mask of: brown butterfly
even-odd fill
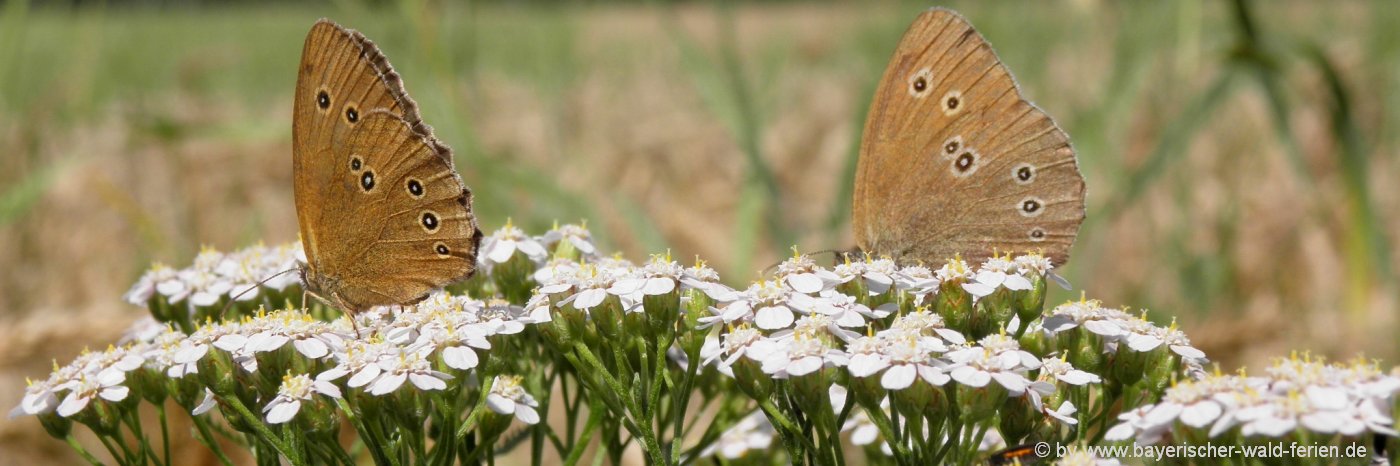
[[[947,9],[931,9],[920,15],[904,35],[887,68],[874,97],[864,131],[855,182],[853,212],[854,233],[861,251],[906,262],[939,263],[958,254],[975,264],[998,252],[1041,251],[1057,265],[1064,263],[1085,215],[1085,185],[1068,138],[1049,116],[1023,98],[1014,79],[982,36],[963,17]]]
[[[472,276],[481,235],[472,212],[472,194],[454,170],[451,150],[435,138],[431,128],[421,121],[415,102],[406,94],[400,78],[377,47],[360,33],[323,19],[313,26],[306,39],[298,73],[293,120],[293,166],[296,209],[308,263],[300,270],[306,291],[347,312],[358,312],[377,305],[409,304],[423,300],[433,290]]]

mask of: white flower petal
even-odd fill
[[[538,412],[533,408],[529,406],[517,403],[515,413],[516,418],[525,423],[531,425],[537,424],[540,420]]]
[[[395,391],[406,381],[407,375],[403,373],[388,373],[376,380],[369,392],[374,395],[383,395]]]
[[[57,413],[63,417],[69,417],[81,411],[86,407],[91,399],[89,396],[81,396],[76,393],[69,393],[64,399],[57,409]]]
[[[789,274],[784,281],[794,290],[801,293],[818,293],[824,288],[823,281],[816,274],[810,273]]]
[[[755,316],[754,322],[760,329],[769,330],[773,330],[786,328],[792,325],[795,319],[791,310],[784,306],[768,306],[759,310]]]
[[[292,399],[286,399],[279,397],[269,404],[267,411],[267,422],[271,424],[277,424],[284,423],[292,419],[298,413],[301,406],[300,400]]]
[[[514,401],[510,399],[495,393],[492,393],[488,395],[486,402],[487,406],[494,412],[504,415],[512,414],[517,410],[517,405]]]
[[[891,365],[885,372],[881,379],[881,386],[890,390],[902,390],[912,385],[917,375],[917,371],[914,366],[907,364]]]
[[[432,376],[415,373],[411,373],[407,376],[414,385],[423,390],[441,390],[446,388],[446,383],[442,380]]]
[[[328,345],[320,340],[315,338],[306,338],[293,341],[293,345],[297,351],[307,358],[314,359],[319,359],[329,354],[330,350]]]
[[[462,346],[452,346],[442,349],[442,355],[443,361],[450,367],[461,370],[469,370],[475,368],[479,362],[478,356],[472,349]]]

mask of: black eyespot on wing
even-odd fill
[[[350,168],[354,171],[359,171],[363,167],[363,163],[361,158],[357,155],[352,155],[350,162]]]
[[[422,184],[416,179],[408,179],[406,188],[411,197],[417,198],[421,197],[424,193],[424,189]]]
[[[421,217],[421,222],[424,228],[431,232],[435,231],[439,225],[439,221],[436,215],[431,212],[424,212]]]
[[[441,257],[446,257],[450,256],[450,249],[443,243],[439,242],[434,245],[434,252]]]
[[[1017,169],[1016,176],[1020,181],[1030,181],[1032,177],[1032,172],[1031,168],[1027,166],[1024,166]]]
[[[359,115],[358,110],[352,105],[347,105],[345,113],[345,117],[348,122],[352,124],[357,123]]]
[[[1023,215],[1028,216],[1034,216],[1038,215],[1042,212],[1043,204],[1039,199],[1033,198],[1027,198],[1021,202],[1020,209]]]
[[[945,104],[949,110],[956,110],[960,103],[960,99],[956,96],[949,96],[946,101]]]
[[[1029,232],[1029,236],[1031,240],[1037,242],[1045,240],[1046,235],[1045,231],[1039,227],[1035,227]]]
[[[919,98],[923,98],[926,92],[930,87],[929,83],[930,81],[931,73],[928,68],[924,68],[915,72],[907,81],[908,86],[907,91],[912,97]]]
[[[952,155],[956,153],[961,147],[961,139],[957,137],[954,137],[945,142],[943,148],[945,155]]]
[[[325,90],[320,90],[317,95],[317,103],[318,107],[324,110],[328,108],[331,103],[330,98],[328,94]]]
[[[366,170],[362,175],[360,179],[360,183],[363,190],[367,192],[371,191],[375,185],[375,178],[374,174],[372,170]]]
[[[975,156],[970,152],[964,152],[959,156],[955,162],[955,166],[959,172],[965,172],[972,168],[975,161]]]

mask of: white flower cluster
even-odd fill
[[[900,308],[899,299],[890,299],[872,309],[847,293],[853,288],[875,296],[893,292],[903,293],[911,303],[924,303],[937,294],[942,282],[960,279],[971,296],[987,296],[999,289],[1030,290],[1033,278],[1049,271],[1048,261],[1035,254],[1014,259],[994,258],[975,273],[963,261],[953,260],[935,272],[921,266],[899,267],[887,258],[845,262],[829,270],[816,265],[806,256],[793,257],[779,266],[776,280],[757,283],[713,309],[714,315],[699,319],[707,325],[724,325],[723,340],[707,354],[707,362],[718,363],[720,370],[731,374],[733,365],[745,359],[759,363],[764,372],[778,378],[806,375],[824,368],[844,367],[855,377],[879,376],[883,388],[902,391],[918,381],[940,387],[950,380],[978,388],[994,381],[1014,396],[1024,394],[1033,383],[1024,375],[1040,367],[1039,359],[1019,348],[1016,340],[1003,335],[992,335],[973,345],[960,332],[946,327],[940,315],[925,309],[896,315],[890,323],[886,320]],[[884,329],[864,337],[852,329],[871,328],[878,321]]]
[[[104,352],[85,352],[68,365],[56,368],[47,379],[40,381],[30,381],[19,405],[10,412],[11,419],[20,415],[36,415],[56,411],[60,416],[69,417],[80,413],[96,399],[116,403],[126,400],[131,391],[124,384],[127,380],[127,374],[142,367],[146,361],[144,348],[122,347],[110,347]]]
[[[569,224],[555,227],[540,236],[531,236],[509,222],[505,226],[483,239],[478,255],[479,269],[488,273],[497,266],[506,263],[519,252],[536,265],[543,265],[550,256],[550,252],[565,243],[579,253],[579,257],[590,262],[596,262],[599,258],[597,247],[593,244],[591,234],[584,226]]]
[[[154,297],[161,296],[167,302],[173,304],[187,301],[190,306],[211,306],[226,296],[245,301],[257,298],[260,293],[244,291],[257,288],[260,281],[267,280],[262,286],[276,291],[299,283],[299,276],[292,272],[306,261],[302,245],[298,242],[274,247],[259,245],[226,254],[207,248],[197,255],[190,267],[177,270],[159,263],[147,271],[123,297],[127,302],[144,307]]]
[[[1205,432],[1212,438],[1235,431],[1246,437],[1287,437],[1299,431],[1327,435],[1358,436],[1368,432],[1391,436],[1397,435],[1390,413],[1400,389],[1400,377],[1382,372],[1374,364],[1359,360],[1345,366],[1294,356],[1276,362],[1263,377],[1213,374],[1198,380],[1183,381],[1169,388],[1160,402],[1139,407],[1119,415],[1120,423],[1110,429],[1105,438],[1109,440],[1135,439],[1138,444],[1152,444],[1166,440],[1173,432],[1194,431]]]
[[[533,276],[540,286],[525,308],[533,314],[547,315],[552,302],[555,306],[568,305],[580,311],[590,311],[610,297],[616,297],[624,312],[643,312],[642,305],[646,297],[670,294],[675,291],[698,290],[715,299],[729,299],[737,295],[733,290],[718,282],[718,273],[702,263],[686,269],[662,254],[653,257],[643,266],[639,267],[624,259],[608,258],[583,263],[566,260],[553,260],[537,270]]]
[[[481,352],[491,350],[493,336],[517,334],[549,314],[526,315],[522,308],[502,301],[484,301],[439,293],[416,305],[399,308],[377,308],[360,315],[355,326],[346,317],[333,322],[320,321],[299,310],[281,310],[234,322],[207,323],[188,336],[168,326],[161,327],[144,320],[134,325],[124,346],[82,355],[71,364],[56,369],[48,380],[30,383],[22,402],[11,414],[41,415],[54,411],[66,418],[78,413],[96,397],[115,403],[126,398],[130,388],[123,386],[128,372],[143,369],[173,380],[199,373],[202,367],[224,368],[211,359],[228,362],[247,373],[257,373],[261,364],[280,351],[281,358],[296,357],[304,362],[295,366],[323,369],[314,374],[287,375],[278,393],[263,406],[269,423],[282,423],[294,418],[302,403],[317,393],[339,398],[341,378],[346,389],[361,389],[372,395],[389,395],[410,384],[423,392],[446,389],[455,376],[436,369],[466,371],[477,367]],[[212,394],[207,394],[203,405],[193,413],[199,415],[212,406]],[[356,326],[361,334],[373,337],[355,338]]]
[[[1104,307],[1096,300],[1082,300],[1061,305],[1048,312],[1039,325],[1051,335],[1081,327],[1085,330],[1102,337],[1104,354],[1118,351],[1121,346],[1140,353],[1151,352],[1165,345],[1173,353],[1179,356],[1187,368],[1187,372],[1196,377],[1204,376],[1203,365],[1209,362],[1204,352],[1192,346],[1188,337],[1174,325],[1166,328],[1158,326],[1138,315],[1134,315],[1117,309]]]

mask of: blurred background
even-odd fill
[[[298,232],[291,191],[291,98],[304,35],[316,18],[328,17],[365,33],[387,53],[438,136],[456,150],[458,169],[476,194],[478,215],[487,233],[509,220],[537,234],[555,222],[586,221],[603,247],[635,260],[670,249],[677,258],[704,257],[738,287],[798,247],[807,251],[852,247],[848,211],[856,150],[870,96],[902,32],[927,2],[740,3],[572,2],[302,2],[0,1],[0,323],[0,407],[18,403],[26,377],[44,378],[55,359],[64,364],[86,347],[103,348],[144,310],[120,302],[120,294],[155,260],[184,267],[203,246],[230,251],[256,242],[293,242]],[[1396,246],[1400,235],[1400,11],[1387,1],[1079,2],[952,2],[989,40],[1030,97],[1070,133],[1088,184],[1088,217],[1064,274],[1090,297],[1149,313],[1153,321],[1178,323],[1224,370],[1261,365],[1294,349],[1340,359],[1363,353],[1391,368],[1400,356]],[[79,461],[61,442],[47,438],[35,420],[0,422],[0,464]],[[1076,290],[1051,296],[1053,303],[1080,296]]]

